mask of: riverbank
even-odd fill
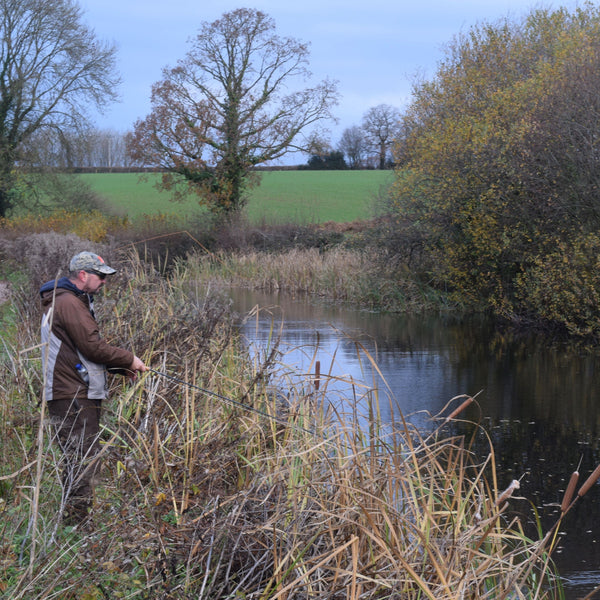
[[[493,447],[487,457],[473,457],[449,427],[463,398],[456,399],[440,420],[434,437],[407,426],[392,433],[377,422],[377,397],[365,392],[372,416],[369,431],[359,431],[350,423],[333,430],[330,419],[319,411],[326,385],[317,390],[309,377],[296,383],[278,366],[275,340],[258,361],[245,355],[221,297],[198,283],[196,265],[180,263],[167,279],[139,260],[125,260],[97,308],[105,337],[130,346],[159,372],[178,376],[178,381],[153,373],[130,385],[119,380],[112,381],[112,398],[106,405],[104,438],[105,460],[91,524],[86,532],[60,524],[60,458],[44,435],[40,452],[24,452],[38,437],[39,355],[37,348],[39,316],[29,294],[18,291],[11,297],[11,315],[21,323],[4,342],[0,403],[2,547],[0,569],[0,590],[12,598],[41,599],[60,592],[62,598],[103,597],[219,598],[241,596],[259,598],[455,598],[458,593],[474,598],[487,596],[490,585],[501,597],[526,587],[543,599],[560,597],[544,557],[550,540],[533,544],[503,514],[507,507],[495,485]],[[41,495],[28,493],[41,484]],[[356,397],[343,398],[350,408]]]

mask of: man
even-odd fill
[[[93,308],[93,295],[99,291],[106,282],[106,277],[116,272],[99,256],[91,252],[81,252],[70,259],[69,276],[47,282],[39,289],[44,313],[42,321],[42,354],[44,374],[44,395],[53,427],[66,461],[66,467],[63,472],[63,498],[66,522],[72,524],[85,520],[92,504],[94,476],[98,468],[98,460],[94,458],[99,450],[101,404],[108,396],[107,370],[133,376],[148,369],[142,360],[129,351],[106,343],[100,336]]]

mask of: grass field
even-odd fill
[[[306,223],[331,221],[338,222],[348,222],[373,217],[374,199],[393,181],[393,173],[389,171],[273,171],[262,173],[261,185],[253,190],[245,210],[250,222],[283,223],[287,222]],[[134,219],[145,214],[165,213],[193,214],[199,210],[197,199],[192,197],[186,203],[172,203],[168,194],[157,191],[153,185],[158,175],[151,174],[144,182],[137,174],[110,174],[86,174],[81,177],[98,193],[104,197],[121,212]]]

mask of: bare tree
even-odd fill
[[[381,104],[371,108],[364,114],[362,126],[369,144],[378,155],[379,168],[383,170],[386,166],[387,158],[396,138],[397,138],[400,132],[400,113],[398,109],[386,104]]]
[[[0,0],[0,216],[5,216],[16,203],[14,165],[23,163],[22,146],[33,134],[43,129],[51,129],[57,132],[78,128],[86,123],[85,110],[89,103],[102,110],[106,103],[116,99],[116,88],[120,80],[115,71],[115,47],[98,41],[93,31],[83,24],[80,7],[72,0]]]
[[[312,138],[303,137],[307,129],[318,122],[332,117],[330,110],[337,102],[336,84],[326,80],[314,86],[294,91],[296,83],[308,79],[308,46],[294,39],[277,37],[273,20],[256,9],[238,9],[223,15],[218,21],[203,24],[185,58],[175,68],[163,70],[164,79],[152,88],[152,113],[136,123],[129,141],[132,157],[140,163],[160,167],[168,171],[163,177],[160,185],[175,192],[196,191],[203,203],[219,214],[232,214],[243,206],[249,175],[254,166],[279,158],[291,151],[306,151]]]
[[[367,148],[367,144],[364,130],[358,126],[352,126],[344,130],[341,137],[339,145],[339,149],[346,157],[349,165],[351,169],[356,169],[362,167]]]

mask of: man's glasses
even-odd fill
[[[101,281],[105,280],[107,275],[105,273],[101,273],[93,270],[89,271],[86,272],[93,274],[95,274]]]

